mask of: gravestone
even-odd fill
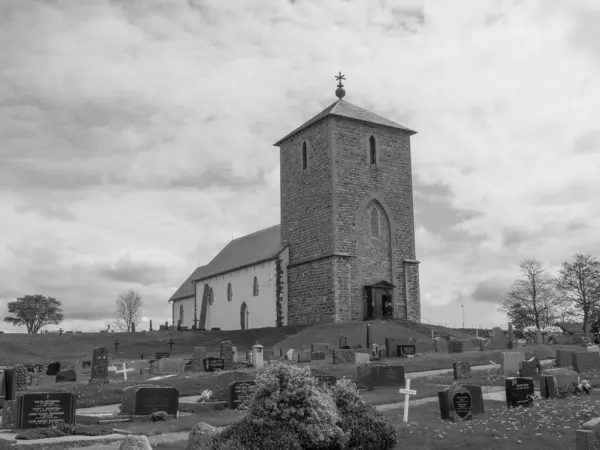
[[[342,349],[348,345],[347,335],[341,334],[339,336],[339,349]]]
[[[144,385],[132,386],[123,389],[121,409],[122,414],[138,416],[146,416],[159,411],[163,411],[172,416],[177,416],[179,401],[179,392],[175,387]]]
[[[4,373],[4,369],[0,369],[0,407],[2,407],[6,398],[6,389]]]
[[[456,421],[459,420],[468,420],[472,419],[472,398],[469,390],[461,386],[455,385],[448,389],[438,392],[438,398],[441,416],[442,420]]]
[[[91,374],[90,383],[94,383],[97,379],[107,383],[108,373],[108,349],[102,347],[94,348],[93,352]]]
[[[557,349],[556,352],[556,356],[555,363],[556,367],[570,367],[573,365],[573,361],[572,352],[567,350]]]
[[[549,336],[547,334],[543,334],[542,337],[542,341],[543,345],[548,345],[549,343]]]
[[[448,353],[462,353],[463,351],[463,347],[464,343],[461,341],[456,340],[452,340],[448,342]]]
[[[581,373],[592,373],[600,370],[600,354],[596,352],[587,352],[583,353],[575,352],[572,355],[573,367],[576,372]]]
[[[155,355],[155,359],[158,360],[165,358],[167,359],[170,357],[170,353],[168,352],[156,352]]]
[[[528,360],[522,361],[519,362],[519,376],[522,377],[529,377],[529,378],[538,376],[542,372],[541,363],[536,357],[533,357]]]
[[[557,392],[560,396],[561,393],[573,393],[580,382],[580,378],[578,373],[572,370],[567,369],[563,368],[549,368],[551,369],[546,369],[542,375],[544,376],[553,377],[555,381]]]
[[[539,345],[542,344],[543,340],[542,339],[542,334],[541,330],[536,330],[535,335],[535,344]]]
[[[297,354],[298,352],[294,349],[289,349],[286,353],[286,359],[292,361],[297,361]]]
[[[544,398],[556,398],[558,395],[558,385],[557,381],[555,377],[551,375],[542,374],[540,377],[540,396]]]
[[[225,366],[225,362],[223,358],[212,357],[208,357],[203,360],[204,370],[206,372],[212,372],[216,370],[224,370]]]
[[[448,353],[448,341],[444,338],[438,337],[434,339],[434,344],[435,352],[442,353]]]
[[[600,353],[600,346],[596,345],[591,345],[586,347],[586,352],[595,352]]]
[[[471,395],[471,411],[473,415],[480,414],[484,414],[484,405],[482,387],[479,385],[464,385],[460,385],[468,390]]]
[[[515,375],[519,373],[519,363],[525,360],[525,355],[521,352],[513,351],[515,352],[502,352],[502,361],[501,365],[503,370],[503,375]]]
[[[229,370],[233,369],[233,351],[232,347],[233,347],[232,341],[226,340],[221,342],[220,347],[220,356],[224,362],[224,369]]]
[[[245,402],[247,402],[252,396],[256,388],[256,381],[235,381],[229,384],[228,409],[236,409]]]
[[[333,364],[355,364],[355,350],[347,349],[333,349]]]
[[[50,427],[64,422],[71,425],[75,423],[75,414],[76,410],[75,403],[75,394],[68,392],[59,393],[55,392],[42,392],[30,393],[26,392],[17,397],[15,428],[20,429],[43,428]]]
[[[400,357],[414,356],[416,353],[416,345],[412,344],[398,344],[397,347],[397,356]]]
[[[472,377],[471,367],[469,362],[463,361],[453,361],[453,372],[454,380],[467,379]]]
[[[47,365],[46,375],[56,376],[59,373],[61,365],[60,362],[53,362]]]
[[[310,350],[302,350],[298,352],[298,357],[297,361],[300,363],[310,362],[311,360],[311,354]]]
[[[312,353],[317,352],[322,352],[326,354],[330,348],[329,344],[325,343],[312,343],[311,345],[311,349],[310,349]]]
[[[404,366],[397,365],[375,364],[371,363],[357,366],[357,380],[368,389],[372,389],[376,387],[391,387],[404,386],[405,382],[405,373]]]
[[[506,402],[508,407],[519,407],[521,406],[528,407],[533,405],[534,387],[533,379],[521,377],[508,377],[505,381]]]
[[[503,350],[507,349],[507,341],[506,336],[503,330],[498,327],[494,327],[491,332],[491,336],[492,340],[491,345],[491,349],[498,350]]]
[[[63,370],[57,373],[56,376],[56,381],[57,383],[62,382],[76,382],[77,380],[77,375],[74,369],[66,369],[68,370]]]
[[[369,354],[364,353],[360,352],[356,352],[355,355],[355,364],[359,365],[362,364],[367,364],[369,363],[371,359]]]
[[[17,400],[6,400],[3,405],[3,407],[1,411],[1,415],[2,419],[0,425],[0,429],[14,429],[16,424],[16,414]]]
[[[401,344],[406,343],[406,340],[402,340],[394,338],[387,338],[386,336],[385,341],[386,357],[397,357],[398,355],[397,350],[398,352],[398,345]]]
[[[16,396],[15,377],[15,372],[14,367],[8,367],[4,369],[5,401],[10,401],[15,400]]]
[[[204,370],[204,366],[203,361],[206,357],[206,348],[204,347],[198,346],[200,347],[195,347],[194,350],[192,362],[192,371],[196,372]]]
[[[320,351],[318,352],[312,352],[311,355],[311,359],[316,361],[319,360],[325,360],[326,358],[326,353],[324,352],[320,352]]]

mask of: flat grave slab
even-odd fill
[[[118,450],[122,442],[127,436],[123,434],[113,434],[102,436],[68,436],[44,439],[28,440],[16,440],[15,438],[18,433],[0,433],[0,449],[5,450],[37,450],[60,449],[75,449],[80,448],[95,449]]]

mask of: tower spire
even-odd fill
[[[343,80],[345,80],[345,75],[343,75],[339,70],[339,74],[335,76],[335,78],[338,82],[337,88],[335,92],[335,95],[341,100],[346,94],[346,92],[342,83]]]

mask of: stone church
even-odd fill
[[[189,328],[230,330],[317,323],[359,321],[386,317],[420,322],[419,263],[416,259],[412,183],[410,137],[417,132],[346,102],[341,73],[336,91],[337,101],[274,144],[280,148],[281,224],[232,240],[207,265],[196,268],[169,300],[172,305],[172,322]]]

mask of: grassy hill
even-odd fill
[[[209,352],[218,352],[220,341],[231,340],[238,349],[251,348],[258,340],[267,350],[276,344],[285,350],[315,343],[328,343],[332,347],[338,347],[339,335],[343,333],[347,336],[349,345],[366,345],[366,332],[367,324],[371,325],[371,343],[385,344],[385,337],[400,339],[413,337],[418,340],[430,340],[432,326],[398,321],[371,321],[334,324],[330,323],[305,326],[272,327],[259,329],[229,331],[179,332],[96,333],[66,334],[0,334],[0,365],[20,363],[48,363],[52,361],[59,361],[63,364],[77,360],[91,360],[93,348],[106,346],[112,358],[137,360],[143,352],[146,358],[154,358],[156,352],[170,352],[173,357],[191,358],[195,346],[205,346]],[[460,338],[469,337],[468,334],[442,327],[436,327],[436,335],[448,334]],[[119,352],[115,355],[115,340],[119,341]],[[168,344],[171,339],[174,343],[172,351]]]

